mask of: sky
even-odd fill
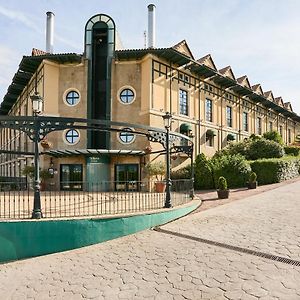
[[[45,49],[45,37],[46,11],[53,11],[55,16],[54,53],[72,52],[83,53],[84,27],[88,19],[95,14],[102,13],[110,15],[114,20],[125,49],[144,48],[144,32],[147,28],[147,5],[151,3],[156,4],[156,30],[157,36],[156,47],[170,47],[182,40],[186,40],[195,58],[200,58],[207,54],[211,54],[218,70],[230,64],[236,78],[247,75],[251,85],[260,83],[264,91],[272,90],[274,97],[281,96],[285,102],[291,102],[294,112],[300,115],[300,20],[299,16],[300,6],[300,0],[247,0],[124,0],[25,0],[0,0],[0,102],[1,102],[24,54],[30,56],[32,48]]]

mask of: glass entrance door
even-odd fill
[[[118,164],[116,165],[115,166],[115,181],[116,181],[115,185],[115,189],[119,191],[123,190],[124,191],[137,191],[139,186],[138,184],[139,174],[139,168],[138,164]]]
[[[80,164],[61,164],[60,167],[60,186],[61,190],[82,190],[82,165]]]

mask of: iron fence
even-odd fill
[[[108,182],[95,183],[81,182],[61,182],[58,191],[52,186],[47,187],[47,190],[41,192],[41,203],[43,218],[53,218],[72,217],[93,216],[112,215],[148,211],[163,208],[165,204],[165,182],[141,181],[130,181],[122,182],[110,181]],[[31,183],[18,183],[2,182],[0,186],[0,219],[26,219],[31,218],[33,207],[33,199],[34,195]],[[172,206],[178,206],[191,201],[190,193],[192,188],[192,180],[172,180],[171,193]]]

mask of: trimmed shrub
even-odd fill
[[[249,160],[253,160],[265,158],[279,158],[283,156],[284,154],[284,150],[283,146],[274,141],[268,140],[267,140],[263,138],[260,139],[252,140],[249,146],[246,157]]]
[[[206,157],[203,153],[202,153],[197,156],[197,157],[195,161],[195,189],[213,189],[214,187],[214,182],[212,173],[212,169],[211,162]]]
[[[279,131],[272,130],[274,131],[269,131],[264,133],[263,136],[265,139],[274,141],[280,144],[283,144],[283,140],[281,136],[278,132]]]
[[[218,183],[218,188],[221,190],[227,190],[227,181],[225,177],[221,176],[220,178],[219,176]]]
[[[214,179],[214,182],[218,182],[218,178],[222,176],[226,178],[229,188],[240,187],[245,186],[250,174],[251,170],[249,162],[247,162],[243,156],[239,154],[233,155],[226,155],[218,157],[214,157],[211,161],[212,165],[212,171]]]
[[[191,166],[189,166],[191,165],[187,166],[176,171],[172,171],[171,174],[171,179],[173,180],[186,179],[190,179],[191,177]]]
[[[286,146],[285,148],[284,146],[285,153],[288,155],[298,156],[300,152],[300,148],[296,146]]]
[[[249,182],[252,183],[257,181],[257,174],[255,172],[251,172],[249,178]]]
[[[297,177],[299,175],[300,159],[291,157],[284,157],[286,158],[272,159],[263,159],[250,162],[251,168],[257,175],[257,179],[260,184],[267,184],[276,183]]]

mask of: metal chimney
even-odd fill
[[[156,8],[154,4],[149,4],[148,7],[148,48],[155,48],[155,40],[156,34],[155,29],[156,25],[155,18],[155,8]]]
[[[46,52],[49,53],[53,53],[54,31],[54,16],[55,16],[53,12],[47,12],[46,15],[47,15],[46,24]]]

